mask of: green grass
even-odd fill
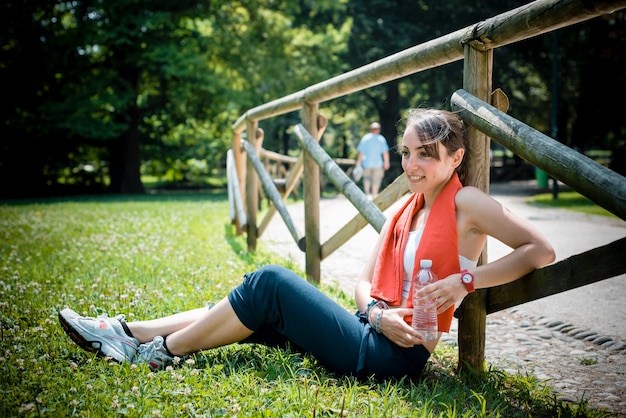
[[[529,202],[539,205],[572,210],[589,214],[612,217],[616,216],[584,196],[576,192],[570,191],[565,191],[563,192],[559,192],[556,200],[551,193],[538,194],[528,199]]]
[[[87,417],[114,416],[144,417],[277,416],[431,416],[444,417],[609,416],[606,412],[590,410],[584,401],[577,405],[559,403],[551,389],[531,376],[514,376],[492,369],[482,377],[461,377],[454,373],[458,357],[454,346],[444,344],[435,355],[420,381],[391,381],[380,383],[335,375],[318,364],[313,357],[289,350],[247,345],[235,345],[197,354],[171,370],[152,374],[147,367],[109,362],[81,350],[70,341],[58,323],[57,312],[66,306],[88,315],[125,313],[128,319],[148,319],[216,302],[238,283],[244,273],[267,263],[278,263],[297,270],[293,263],[263,249],[247,252],[245,236],[235,236],[224,194],[184,194],[121,197],[83,198],[0,204],[0,376],[1,416]],[[322,289],[350,310],[356,309],[350,297],[334,287],[324,285]]]

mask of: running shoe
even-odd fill
[[[174,358],[170,356],[164,346],[164,338],[160,336],[156,336],[152,342],[141,344],[133,361],[136,364],[147,364],[153,372],[158,370],[162,370],[174,363]]]
[[[95,353],[100,357],[109,357],[120,363],[126,361],[132,362],[139,346],[139,341],[136,339],[127,335],[121,323],[125,318],[123,314],[118,315],[113,318],[102,316],[95,318],[81,316],[71,309],[65,308],[58,314],[61,325],[67,334],[78,346],[87,351]]]

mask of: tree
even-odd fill
[[[19,187],[7,188],[9,195],[38,194],[52,188],[62,176],[78,184],[82,167],[101,168],[99,187],[110,177],[109,191],[125,193],[142,192],[140,177],[141,161],[159,161],[151,167],[183,167],[190,161],[202,160],[213,166],[220,164],[230,143],[230,127],[237,116],[249,108],[326,78],[340,66],[334,55],[344,44],[345,26],[319,22],[310,26],[320,31],[314,33],[307,26],[321,14],[331,16],[341,9],[341,3],[323,2],[314,6],[304,2],[302,6],[289,1],[254,1],[226,2],[206,0],[188,0],[174,3],[168,2],[111,0],[107,2],[50,2],[44,6],[4,3],[7,31],[3,34],[5,66],[0,69],[4,80],[22,80],[22,90],[3,103],[7,117],[3,127],[3,150],[7,152],[0,165],[0,177],[7,178],[23,166],[42,175],[29,177],[21,175]],[[28,64],[31,57],[40,58],[38,77],[28,79]],[[28,145],[20,145],[19,137],[25,139]],[[25,96],[36,100],[19,100]]]
[[[500,2],[483,2],[479,8],[472,4],[456,1],[446,2],[422,0],[418,1],[406,0],[396,0],[392,1],[376,0],[368,2],[353,0],[349,4],[349,15],[354,17],[354,23],[350,41],[350,47],[345,59],[355,68],[400,51],[447,34],[451,32],[497,14],[522,3],[518,1]],[[462,86],[462,63],[458,62],[401,79],[389,82],[362,92],[360,96],[366,98],[367,107],[361,120],[360,129],[362,133],[367,131],[367,126],[374,118],[382,124],[382,134],[387,138],[391,150],[395,147],[403,115],[402,109],[418,106],[446,107],[451,93]],[[393,152],[392,169],[386,173],[385,183],[392,181],[401,171],[399,157]],[[355,105],[358,98],[350,98],[351,103]]]

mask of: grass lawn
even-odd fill
[[[542,193],[529,198],[529,202],[534,204],[572,210],[589,214],[613,217],[616,216],[584,196],[574,191],[564,191],[558,193],[556,200],[551,193]]]
[[[194,355],[168,371],[153,373],[147,368],[101,360],[74,345],[58,324],[57,311],[68,306],[85,315],[125,314],[129,320],[148,319],[202,306],[224,297],[246,272],[271,262],[299,270],[281,257],[261,248],[255,253],[247,252],[245,236],[234,235],[225,194],[185,194],[120,197],[93,197],[0,204],[0,388],[2,401],[0,416],[91,417],[127,416],[134,417],[290,416],[430,416],[445,417],[610,416],[602,411],[590,410],[584,402],[579,405],[558,403],[553,392],[531,376],[515,377],[494,369],[482,376],[470,378],[456,375],[457,352],[453,345],[441,345],[420,381],[362,381],[333,374],[316,363],[313,357],[293,351],[249,345],[234,345]],[[322,289],[351,311],[356,309],[350,297],[332,286]]]

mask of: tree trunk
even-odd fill
[[[130,123],[129,130],[123,135],[117,139],[112,141],[112,145],[110,151],[110,173],[111,181],[109,190],[114,193],[130,194],[137,193],[141,194],[145,192],[140,175],[140,167],[141,163],[140,154],[140,143],[137,117],[133,117]],[[133,116],[138,112],[135,111]]]

